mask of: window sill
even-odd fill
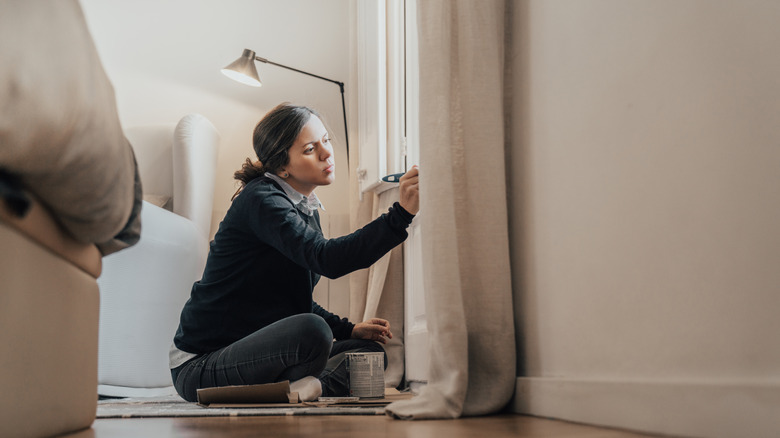
[[[388,190],[398,187],[400,183],[392,182],[387,182],[380,179],[373,183],[365,187],[362,191],[362,193],[373,193],[378,195]]]

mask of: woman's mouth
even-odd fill
[[[335,171],[335,164],[331,164],[323,170],[326,173],[331,173]]]

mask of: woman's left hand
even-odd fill
[[[355,339],[363,339],[377,341],[384,344],[393,337],[390,329],[390,325],[388,321],[380,318],[373,318],[363,322],[355,324],[352,332],[351,337]]]

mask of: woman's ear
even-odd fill
[[[278,176],[282,178],[288,178],[289,176],[288,172],[283,169],[282,168],[279,172]]]

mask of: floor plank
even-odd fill
[[[348,438],[352,437],[399,438],[445,437],[449,438],[480,437],[502,438],[549,437],[574,438],[634,438],[651,436],[631,432],[519,415],[505,414],[494,416],[432,421],[402,421],[383,416],[309,416],[182,418],[97,419],[91,429],[68,436],[72,438],[178,437],[187,438],[232,438],[264,436],[289,437]]]

